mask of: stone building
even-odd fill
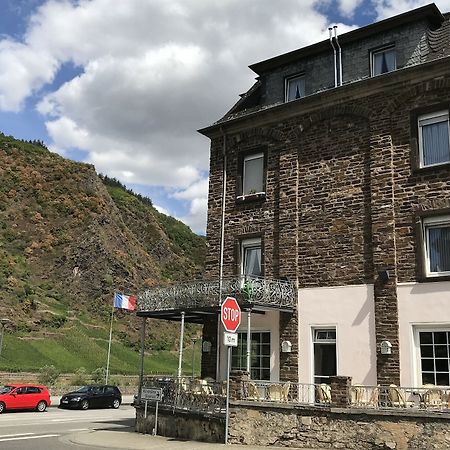
[[[246,312],[239,328],[239,346],[233,350],[232,369],[247,369],[249,355],[251,377],[257,379],[298,381],[302,383],[326,383],[331,375],[351,376],[354,383],[369,385],[392,383],[403,386],[450,385],[450,151],[449,128],[450,88],[450,14],[442,14],[434,3],[341,35],[330,29],[330,39],[249,66],[257,75],[256,82],[223,118],[199,132],[211,138],[209,199],[207,235],[209,247],[205,280],[219,280],[222,296],[234,294]],[[209,309],[179,305],[169,312],[152,314],[176,319],[182,310],[184,318],[204,324],[202,375],[223,379],[226,368],[221,326],[217,318],[217,303],[212,302]],[[295,287],[295,303],[284,302],[289,295],[289,284]],[[251,338],[250,355],[245,343]]]
[[[238,332],[238,347],[233,349],[231,368],[250,372],[251,379],[326,384],[332,375],[351,376],[354,383],[367,385],[394,384],[409,387],[450,384],[450,13],[442,14],[434,3],[341,35],[330,28],[330,39],[249,66],[257,75],[256,82],[223,118],[200,132],[211,139],[207,237],[208,251],[205,280],[149,289],[138,297],[138,316],[182,321],[203,324],[201,376],[224,380],[227,367],[222,324],[218,318],[220,305],[227,295],[237,298],[244,313]],[[178,376],[182,374],[180,354]]]

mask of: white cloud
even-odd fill
[[[429,0],[373,0],[378,20],[388,18],[394,15],[406,12],[411,10],[431,3]],[[450,0],[435,0],[434,2],[441,11],[445,13],[450,11]]]
[[[348,17],[352,18],[355,11],[363,2],[363,0],[339,0],[338,5],[339,3],[339,9],[342,15]]]
[[[0,109],[17,111],[30,94],[42,95],[36,109],[45,116],[48,133],[52,139],[51,147],[63,154],[69,149],[79,148],[87,152],[87,162],[93,163],[99,171],[124,182],[172,189],[174,200],[188,202],[190,212],[183,219],[195,230],[205,229],[207,182],[203,175],[208,169],[208,141],[194,131],[215,121],[237,101],[239,94],[251,86],[255,75],[245,67],[257,61],[327,38],[328,20],[314,9],[318,0],[283,0],[283,8],[271,0],[132,0],[112,2],[108,0],[47,0],[32,16],[22,41],[0,40]],[[58,71],[66,62],[82,68],[81,74],[56,88],[51,87]],[[359,0],[340,0],[340,8],[351,14]],[[340,34],[349,28],[339,27]]]

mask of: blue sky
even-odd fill
[[[198,233],[205,231],[209,154],[209,141],[195,131],[219,119],[254,82],[254,74],[246,67],[253,63],[327,38],[327,26],[338,24],[339,34],[427,3],[414,0],[319,0],[100,0],[0,0],[0,131],[22,139],[44,141],[51,150],[69,158],[94,164],[98,171],[118,179],[136,192],[149,196],[159,209],[182,220]],[[435,2],[445,12],[450,10],[450,0]]]

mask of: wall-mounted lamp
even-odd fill
[[[392,354],[392,344],[388,341],[386,340],[381,342],[380,347],[381,354],[388,355]]]
[[[281,352],[284,353],[291,353],[292,349],[292,345],[290,341],[282,341],[281,346]]]
[[[207,353],[209,353],[211,350],[212,345],[210,341],[203,341],[202,346],[202,352]]]
[[[380,281],[384,282],[385,283],[389,280],[390,276],[388,270],[380,270],[382,271],[378,271],[378,273]]]

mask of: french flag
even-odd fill
[[[117,308],[124,309],[132,311],[136,309],[136,297],[134,296],[121,294],[119,293],[115,293],[114,296],[114,307]]]

